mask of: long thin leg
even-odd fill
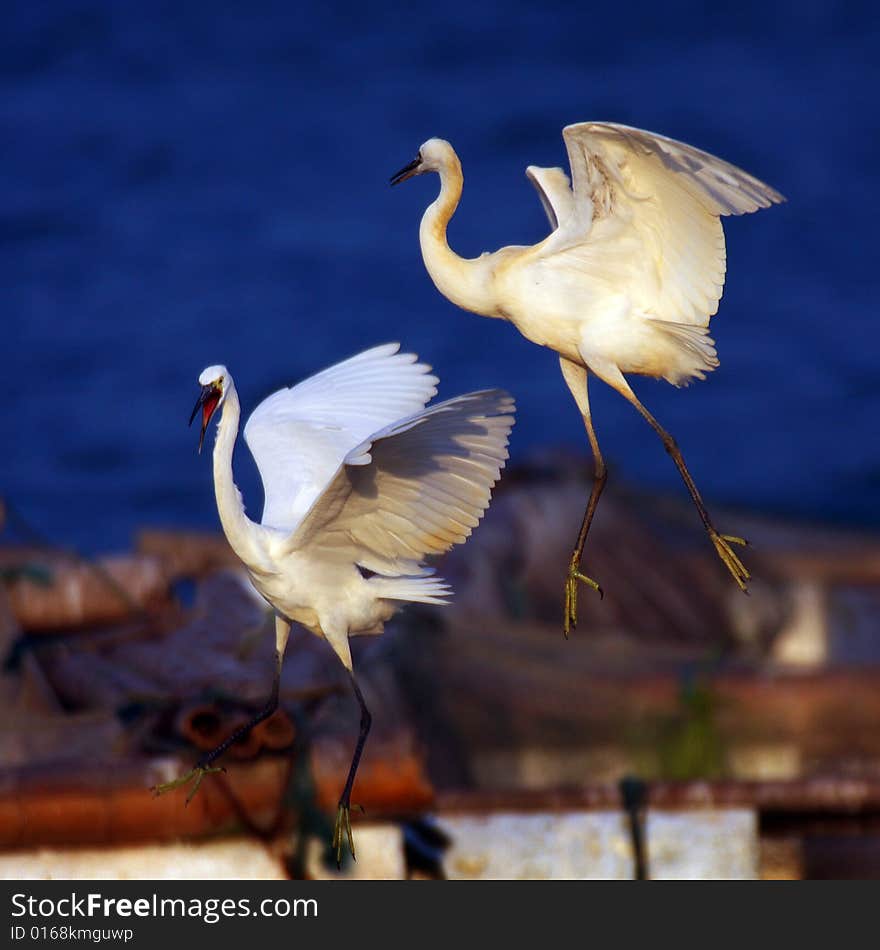
[[[701,496],[689,472],[682,455],[674,439],[658,422],[636,396],[621,375],[622,386],[618,385],[614,386],[642,415],[661,439],[668,454],[672,457],[687,488],[708,534],[719,556],[733,577],[740,589],[747,593],[747,582],[750,578],[750,574],[732,549],[730,544],[747,545],[746,541],[740,537],[720,534],[713,525]]]
[[[206,770],[231,747],[239,741],[247,737],[254,727],[269,717],[277,710],[279,703],[279,697],[280,677],[282,665],[282,657],[276,653],[276,665],[270,695],[265,704],[250,720],[241,726],[215,748],[204,755],[200,760],[197,767]]]
[[[602,590],[598,583],[581,572],[581,561],[586,540],[598,502],[607,481],[607,471],[593,426],[588,397],[588,375],[585,368],[560,356],[560,369],[582,415],[594,460],[594,478],[590,495],[570,561],[565,587],[564,636],[568,638],[570,631],[577,625],[577,581],[583,581],[603,596]]]
[[[276,641],[275,668],[270,696],[263,707],[246,723],[237,729],[219,745],[202,756],[194,768],[176,780],[155,786],[153,790],[154,794],[159,795],[192,782],[193,786],[186,799],[187,804],[191,801],[198,789],[205,774],[223,771],[222,768],[213,767],[213,763],[237,742],[247,737],[254,727],[272,715],[278,709],[280,681],[284,652],[289,634],[290,624],[287,620],[276,615]]]
[[[372,718],[353,673],[349,671],[350,680],[360,707],[361,716],[359,733],[348,775],[339,802],[332,843],[332,847],[336,850],[337,866],[341,866],[344,835],[351,851],[352,857],[356,859],[350,820],[350,797],[363,750],[371,727]]]

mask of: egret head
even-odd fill
[[[212,416],[225,397],[229,383],[229,375],[225,366],[215,365],[207,368],[200,374],[199,379],[201,390],[199,397],[192,412],[189,425],[193,422],[200,408],[202,412],[202,422],[199,443],[199,454],[201,451],[206,430]]]
[[[458,164],[458,159],[450,143],[442,139],[436,138],[431,138],[420,147],[419,152],[415,159],[390,178],[391,185],[396,185],[414,176],[433,171],[439,172],[443,169]]]

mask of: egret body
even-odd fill
[[[675,442],[635,396],[625,376],[630,374],[662,378],[679,387],[700,378],[719,365],[713,341],[707,326],[721,299],[727,261],[720,216],[750,212],[784,200],[775,190],[743,171],[705,152],[653,133],[609,123],[590,122],[567,126],[563,132],[572,179],[562,169],[529,167],[526,173],[536,188],[551,224],[551,234],[535,246],[511,246],[471,259],[462,258],[449,248],[446,229],[462,195],[463,178],[460,161],[450,143],[434,137],[423,144],[416,159],[391,178],[392,185],[429,171],[440,176],[440,194],[422,216],[419,234],[424,263],[438,290],[462,309],[511,322],[528,340],[558,352],[561,371],[582,416],[594,458],[594,483],[565,579],[565,635],[577,623],[577,580],[585,581],[602,593],[597,583],[579,571],[585,540],[606,479],[606,470],[593,425],[587,391],[588,375],[594,374],[628,399],[657,432],[678,467],[717,552],[743,591],[750,575],[730,545],[745,542],[717,532]]]
[[[215,410],[222,406],[213,455],[213,472],[217,507],[225,536],[276,617],[276,668],[270,699],[254,719],[201,760],[191,773],[156,790],[163,791],[194,779],[194,790],[219,755],[277,708],[280,671],[291,622],[299,623],[329,643],[348,672],[361,712],[360,734],[339,804],[333,842],[339,860],[345,835],[354,854],[350,824],[350,795],[371,719],[352,669],[349,636],[381,633],[385,624],[404,603],[446,604],[451,590],[424,561],[464,541],[480,520],[505,462],[514,409],[513,399],[500,390],[475,392],[424,408],[436,392],[437,378],[412,354],[400,354],[396,343],[370,349],[263,400],[248,419],[243,434],[258,466],[264,489],[264,506],[260,524],[249,519],[233,477],[232,458],[240,421],[240,405],[233,379],[225,366],[210,366],[200,375],[201,394],[191,417],[202,411],[200,445]]]

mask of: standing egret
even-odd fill
[[[750,575],[730,546],[744,540],[717,532],[675,442],[637,398],[624,376],[630,373],[665,379],[678,387],[713,370],[719,363],[707,326],[722,296],[726,257],[721,215],[748,213],[784,200],[776,191],[745,172],[709,154],[660,135],[620,125],[594,122],[571,125],[562,130],[574,184],[560,168],[527,168],[549,218],[553,233],[535,246],[511,246],[471,259],[460,258],[448,245],[446,230],[462,194],[463,177],[460,162],[450,143],[433,137],[422,145],[416,158],[391,178],[392,186],[424,172],[438,172],[441,184],[439,196],[423,213],[419,235],[425,265],[438,290],[462,309],[512,322],[528,340],[558,352],[562,373],[583,418],[594,459],[594,481],[565,582],[564,635],[577,623],[577,580],[583,581],[601,593],[600,585],[580,572],[580,565],[587,534],[606,479],[606,470],[592,422],[586,388],[590,371],[630,401],[654,429],[677,466],[717,552],[743,591]]]
[[[282,660],[292,620],[328,641],[347,670],[361,711],[360,731],[335,821],[333,844],[339,861],[345,836],[354,856],[350,819],[350,795],[372,719],[352,670],[349,636],[381,633],[385,622],[405,603],[447,604],[451,589],[423,560],[465,541],[484,513],[507,456],[506,446],[513,423],[514,402],[501,390],[475,392],[427,407],[439,381],[415,355],[398,353],[398,343],[372,348],[264,399],[245,424],[244,437],[259,468],[265,495],[261,524],[249,520],[233,478],[232,461],[241,409],[232,377],[224,366],[210,366],[199,377],[201,392],[190,421],[202,410],[199,449],[214,412],[223,405],[213,455],[215,494],[222,527],[231,546],[246,568],[254,587],[275,611],[276,663],[270,699],[254,719],[205,756],[189,774],[155,789],[158,794],[193,780],[190,798],[217,758],[277,708]]]

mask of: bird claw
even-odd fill
[[[604,591],[597,582],[579,571],[579,565],[577,559],[572,559],[566,579],[565,586],[564,627],[564,635],[567,640],[570,632],[577,626],[577,585],[580,580],[599,594],[600,599],[604,598]]]
[[[154,786],[150,789],[156,797],[192,782],[193,786],[186,798],[186,806],[190,803],[201,785],[202,780],[206,774],[226,772],[223,767],[209,767],[198,765],[184,775],[172,781]]]
[[[731,543],[742,546],[748,546],[748,542],[740,537],[728,535],[722,535],[714,531],[710,531],[710,537],[718,555],[727,568],[742,591],[747,593],[747,583],[751,575],[731,547]]]
[[[343,848],[346,840],[353,860],[356,860],[350,817],[350,804],[340,801],[338,808],[335,822],[331,847],[336,853],[337,868],[341,870]]]

